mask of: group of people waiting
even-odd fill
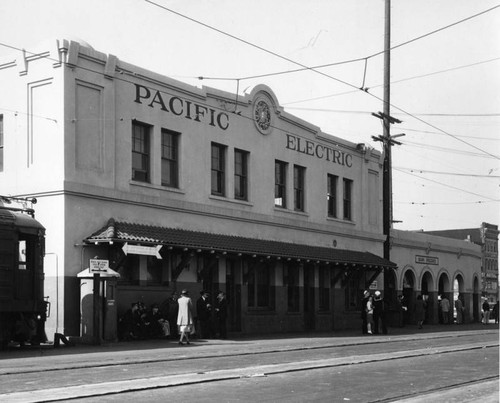
[[[219,338],[223,339],[227,338],[227,324],[228,302],[224,292],[219,291],[213,305],[208,291],[201,291],[200,296],[196,302],[196,318],[194,315],[194,306],[187,290],[183,290],[178,301],[179,309],[177,320],[177,324],[180,336],[178,341],[181,345],[185,342],[190,345],[190,335],[196,334],[203,339],[210,339],[216,337],[217,333]]]
[[[151,305],[149,309],[141,302],[133,302],[130,307],[118,321],[118,335],[121,340],[149,339],[154,338],[169,337],[171,333],[169,317],[170,317],[168,307],[166,311],[161,311],[158,304]]]
[[[378,334],[381,332],[387,335],[387,327],[386,318],[387,306],[382,296],[380,291],[375,291],[373,297],[367,289],[363,296],[361,313],[362,323],[362,334]]]
[[[155,303],[148,308],[141,302],[134,302],[128,310],[118,320],[118,335],[121,340],[128,340],[162,338],[179,338],[179,344],[190,343],[189,337],[196,334],[200,338],[208,339],[216,337],[227,338],[227,300],[224,292],[219,291],[213,305],[208,291],[201,291],[200,296],[196,303],[196,312],[194,308],[193,303],[187,290],[182,290],[180,296],[175,292],[166,300],[159,305]]]
[[[489,324],[490,319],[494,320],[495,324],[499,324],[499,301],[497,301],[493,307],[492,309],[490,305],[487,298],[484,298],[484,300],[482,304],[482,323],[486,325]]]

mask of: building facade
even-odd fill
[[[499,299],[499,293],[498,282],[499,278],[498,242],[498,236],[499,234],[498,225],[491,224],[483,222],[480,227],[476,228],[458,229],[451,230],[431,231],[426,232],[426,233],[449,238],[468,241],[480,246],[482,251],[481,287],[481,295],[488,300],[490,304],[494,305]]]
[[[405,315],[407,324],[415,324],[414,313],[415,302],[420,294],[426,303],[426,324],[436,324],[444,322],[439,302],[444,295],[450,301],[452,308],[449,314],[448,323],[453,323],[455,301],[459,298],[464,309],[464,323],[479,321],[481,312],[481,268],[482,254],[480,246],[467,241],[451,239],[419,232],[392,230],[391,235],[392,241],[391,260],[397,263],[399,270],[386,273],[385,286],[386,298],[392,301],[391,305],[396,307],[394,295],[403,295],[408,310]]]
[[[97,51],[85,43],[59,39],[37,53],[20,53],[0,63],[0,82],[3,88],[1,118],[3,130],[0,182],[4,194],[37,197],[36,215],[46,228],[45,287],[50,307],[46,333],[59,332],[74,336],[91,334],[92,320],[86,315],[83,294],[86,273],[118,273],[119,278],[103,281],[101,308],[107,321],[123,313],[133,301],[161,304],[172,292],[187,288],[195,300],[200,290],[227,292],[230,301],[229,331],[246,333],[341,329],[360,326],[361,292],[372,284],[384,284],[384,273],[393,271],[397,265],[382,258],[384,237],[382,233],[382,155],[374,149],[323,133],[319,128],[285,112],[271,89],[260,84],[245,94],[233,94],[206,87],[193,87]]]

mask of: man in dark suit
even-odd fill
[[[209,293],[206,291],[200,291],[200,297],[197,301],[197,314],[198,324],[200,328],[199,331],[201,338],[207,339],[212,337],[211,315],[212,307],[210,303],[209,297]]]
[[[227,317],[227,313],[228,305],[225,293],[221,291],[219,291],[215,305],[215,309],[217,320],[217,325],[219,333],[219,337],[222,339],[227,339],[227,323],[226,325]]]

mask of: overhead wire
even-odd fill
[[[5,44],[1,44],[12,49],[21,50],[14,47]],[[451,135],[443,131],[439,128],[436,128],[436,129],[441,131],[442,133]],[[403,111],[404,113],[408,115],[413,116],[413,115]],[[99,72],[93,71],[96,73],[102,74],[103,73]],[[348,83],[345,84],[355,87],[354,86]],[[123,80],[131,83],[133,82],[125,80]],[[397,109],[401,110],[401,109],[394,106]],[[422,122],[427,124],[427,122],[422,121]],[[339,81],[344,82],[341,80],[336,80]],[[437,183],[440,183],[438,182],[434,181]],[[450,136],[454,137],[453,135]],[[469,143],[464,142],[467,144]],[[491,155],[494,157],[496,156]],[[377,99],[379,98],[377,97],[376,97]],[[433,127],[432,124],[431,127]],[[452,24],[455,25],[457,24]],[[478,149],[480,150],[479,147]],[[462,189],[457,189],[460,190]],[[499,5],[498,7],[500,7]],[[495,6],[494,8],[496,8]],[[372,95],[371,93],[370,95]],[[481,151],[483,151],[482,149]],[[444,185],[443,183],[442,185]]]
[[[272,51],[219,29],[167,7],[150,0],[144,0],[144,1],[190,21],[229,37],[276,57],[302,67],[304,69],[321,75],[343,84],[359,90],[384,103],[383,99],[350,83],[310,67]],[[488,9],[428,33],[395,46],[390,49],[395,49],[431,35],[490,12],[500,7],[500,4]],[[493,157],[500,160],[500,156],[496,156],[449,133],[432,124],[425,121],[400,107],[390,103],[390,106],[419,121],[467,145]],[[372,55],[372,56],[383,54],[387,51],[384,50]]]
[[[425,173],[441,175],[459,176],[463,177],[484,178],[496,179],[500,179],[500,175],[490,175],[470,174],[466,174],[451,172],[444,172],[438,171],[424,170],[415,168],[395,167],[394,166],[395,170],[396,168],[401,171],[408,171],[414,173]]]
[[[500,57],[490,59],[486,60],[465,65],[458,66],[451,68],[438,71],[396,80],[390,82],[391,85],[412,80],[449,72],[471,67],[495,61],[500,60]],[[357,90],[353,90],[344,92],[326,95],[321,97],[312,98],[299,100],[283,103],[283,106],[292,105],[298,103],[308,102],[333,97],[340,96],[348,94],[357,93]],[[369,89],[377,88],[385,86],[383,84],[379,84],[375,85],[371,85]]]
[[[495,199],[490,197],[471,192],[464,189],[460,188],[441,182],[420,176],[413,173],[406,172],[397,168],[392,168],[395,170],[407,175],[410,175],[416,177],[425,181],[427,181],[452,189],[457,190],[461,192],[469,194],[487,199],[491,201],[499,202],[500,200]]]

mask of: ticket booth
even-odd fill
[[[120,277],[118,273],[109,268],[109,263],[107,260],[95,259],[90,259],[89,268],[79,273],[81,302],[80,308],[81,314],[81,339],[83,343],[98,344],[105,342],[112,342],[117,341],[118,337],[117,330],[117,305],[115,300],[117,280]]]

